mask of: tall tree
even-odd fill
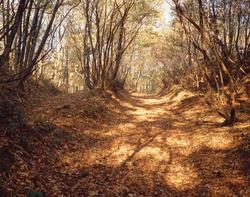
[[[181,1],[177,0],[173,0],[177,16],[185,34],[189,44],[190,56],[196,63],[202,67],[204,78],[208,87],[208,97],[212,98],[214,96],[212,92],[217,92],[221,97],[225,97],[227,101],[226,102],[230,110],[226,112],[217,111],[224,118],[226,124],[232,124],[236,121],[235,102],[238,93],[237,86],[238,82],[241,76],[245,75],[249,69],[249,59],[246,54],[249,53],[250,48],[249,41],[250,34],[249,27],[249,16],[250,18],[249,9],[250,5],[248,1],[242,0],[232,1],[234,0],[224,1],[208,0],[204,1],[198,0]],[[208,104],[212,104],[209,101]]]

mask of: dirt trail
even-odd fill
[[[250,196],[250,146],[250,124],[247,118],[238,125],[231,127],[219,127],[217,124],[219,120],[216,115],[203,106],[202,101],[195,96],[185,92],[171,92],[164,96],[155,96],[147,97],[136,95],[117,98],[113,96],[107,107],[100,110],[101,117],[90,116],[88,124],[80,116],[82,112],[81,106],[82,98],[76,95],[53,98],[39,107],[35,107],[31,114],[42,114],[58,127],[47,139],[54,139],[53,143],[61,142],[50,151],[46,150],[44,158],[28,166],[30,179],[34,182],[37,189],[43,191],[49,196],[103,196],[107,197],[118,196],[138,197],[171,196]]]
[[[92,156],[87,159],[88,163],[83,162],[83,167],[86,167],[87,172],[96,169],[94,176],[102,176],[101,180],[97,179],[97,183],[89,183],[98,192],[93,196],[112,196],[112,192],[116,196],[232,196],[236,195],[249,196],[249,170],[247,170],[249,165],[249,152],[241,151],[242,144],[245,139],[243,133],[249,134],[249,122],[245,126],[241,124],[242,129],[240,133],[237,133],[237,128],[232,129],[226,128],[219,128],[216,126],[216,118],[198,104],[197,98],[190,96],[186,101],[180,100],[186,97],[180,93],[180,94],[164,97],[131,97],[129,102],[121,102],[122,105],[130,109],[125,113],[126,117],[123,121],[107,130],[101,131],[97,131],[96,135],[106,142],[109,141],[108,145],[95,147],[87,154],[82,155],[83,161],[86,161],[86,155]],[[93,135],[93,131],[89,131],[89,135]],[[69,155],[68,159],[73,158]]]

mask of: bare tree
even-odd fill
[[[65,18],[75,5],[72,6],[63,0],[50,1],[50,0],[43,1],[29,0],[22,0],[18,2],[9,0],[2,4],[2,23],[1,40],[4,44],[4,49],[0,57],[0,64],[3,70],[5,70],[1,79],[1,83],[18,82],[18,85],[22,85],[33,73],[37,68],[38,63],[46,57],[55,47],[56,33]],[[61,17],[58,16],[60,8],[66,9],[66,12],[62,12]]]
[[[97,0],[93,1],[85,0],[83,3],[83,7],[84,15],[86,19],[84,41],[84,68],[85,80],[88,88],[91,89],[98,87],[103,89],[111,85],[112,81],[116,79],[121,65],[121,61],[124,54],[127,49],[136,37],[146,15],[142,15],[140,19],[132,22],[131,16],[129,15],[132,11],[136,4],[134,0],[111,1],[103,0],[104,1]]]
[[[214,96],[213,92],[215,91],[219,95],[226,98],[226,104],[229,108],[229,112],[217,110],[217,111],[225,120],[225,124],[233,124],[236,119],[236,109],[235,104],[238,92],[237,85],[241,77],[247,73],[249,69],[249,59],[246,54],[249,52],[249,38],[250,34],[249,27],[249,2],[244,0],[232,1],[233,0],[227,1],[206,0],[208,1],[195,0],[184,2],[177,0],[172,0],[175,6],[175,10],[183,29],[189,44],[188,44],[190,60],[194,60],[196,64],[201,65],[202,74],[207,84],[208,88],[207,96],[209,105],[212,106],[210,101]]]

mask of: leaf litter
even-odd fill
[[[126,196],[130,197],[161,196],[249,196],[250,192],[250,129],[249,114],[244,113],[240,114],[241,122],[233,127],[221,127],[217,124],[220,120],[215,113],[205,107],[202,99],[196,97],[183,107],[182,103],[195,96],[189,93],[182,92],[176,93],[177,90],[171,90],[162,96],[147,97],[140,95],[129,95],[123,92],[117,95],[110,92],[102,93],[97,93],[87,96],[82,93],[55,96],[39,103],[37,102],[25,107],[25,126],[15,125],[10,132],[5,124],[1,124],[0,151],[0,196],[91,196]]]

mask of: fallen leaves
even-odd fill
[[[88,99],[78,92],[77,94],[57,96],[27,110],[27,115],[29,124],[24,128],[18,130],[15,136],[6,136],[1,131],[0,146],[0,192],[5,196],[57,196],[110,196],[142,197],[163,196],[220,196],[224,191],[234,195],[240,193],[246,197],[250,178],[250,172],[247,167],[250,163],[249,122],[242,123],[232,128],[218,128],[213,125],[204,123],[194,124],[201,111],[205,110],[201,103],[196,103],[195,109],[187,105],[185,109],[178,110],[178,106],[183,103],[182,100],[193,95],[185,93],[176,94],[175,103],[169,98],[174,98],[173,93],[157,98],[139,98],[126,96],[119,98],[114,95],[95,95]],[[206,111],[207,115],[197,120],[208,117],[207,121],[215,116],[212,112]]]

